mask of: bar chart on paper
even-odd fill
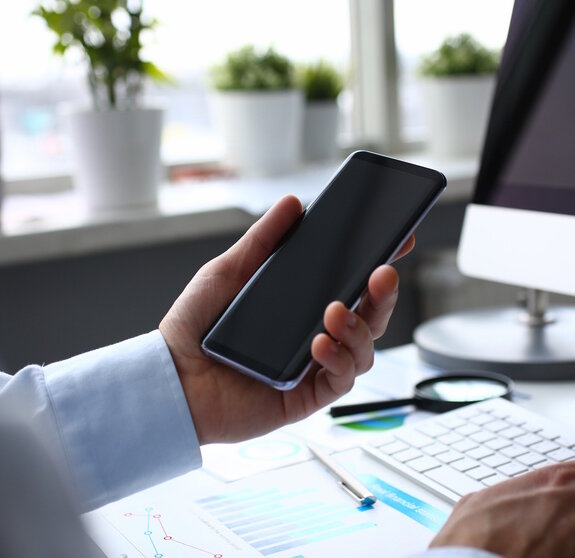
[[[362,506],[340,487],[333,476],[316,459],[247,477],[234,482],[202,487],[197,485],[171,490],[166,486],[160,491],[145,491],[96,511],[100,530],[91,534],[109,557],[119,558],[124,555],[153,558],[250,558],[254,556],[276,558],[347,558],[351,556],[371,556],[376,547],[381,558],[407,556],[423,550],[436,532],[445,515],[423,499],[421,491],[390,483],[387,472],[384,479],[378,476],[380,465],[364,456],[358,471],[379,499],[374,506]],[[359,449],[347,457],[355,464],[363,454]]]
[[[287,487],[267,490],[245,490],[207,498],[197,502],[233,532],[251,545],[265,556],[294,556],[294,551],[310,544],[322,542],[327,543],[340,537],[372,528],[378,525],[370,517],[371,508],[354,505],[352,501],[342,502],[327,506],[316,488],[291,489]]]
[[[366,475],[379,500],[373,507],[362,506],[345,492],[318,461],[314,460],[260,474],[231,483],[225,489],[198,499],[194,503],[235,536],[239,537],[262,555],[272,558],[345,558],[352,556],[372,556],[374,547],[380,548],[380,557],[407,555],[423,550],[438,527],[421,519],[415,510],[420,509],[428,517],[438,511],[414,495],[390,485],[372,473]],[[350,460],[355,463],[358,459],[357,455]]]

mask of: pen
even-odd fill
[[[329,413],[332,418],[336,418],[358,414],[378,411],[382,410],[391,409],[414,404],[415,398],[412,397],[407,399],[387,400],[369,402],[345,405],[337,405],[330,408]]]
[[[377,501],[376,497],[360,482],[341,466],[328,454],[321,450],[317,446],[308,443],[308,448],[312,453],[329,471],[338,480],[338,484],[349,494],[363,505],[371,506]]]

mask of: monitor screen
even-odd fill
[[[520,0],[515,5],[507,41],[500,67],[497,92],[494,99],[491,122],[483,156],[482,168],[477,181],[474,202],[514,208],[575,215],[575,115],[575,33],[572,25],[565,25],[569,20],[562,19],[563,25],[556,33],[544,33],[539,24],[541,0]]]
[[[487,306],[451,313],[432,319],[416,328],[414,337],[420,356],[425,362],[446,370],[488,370],[505,374],[519,380],[572,380],[575,376],[575,306],[554,304],[547,308],[547,292],[575,296],[575,259],[573,246],[575,232],[575,0],[515,0],[508,36],[499,70],[473,200],[467,205],[458,252],[458,266],[464,275],[523,288],[525,305],[510,300],[508,305],[491,307]]]
[[[575,4],[572,0],[516,0],[500,67],[473,200],[467,208],[458,255],[458,265],[465,275],[546,291],[575,295],[575,265],[572,246],[575,230]]]

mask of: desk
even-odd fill
[[[260,540],[253,524],[266,521],[267,550],[264,555],[276,558],[331,558],[355,556],[373,556],[376,547],[378,557],[410,555],[424,549],[449,513],[450,506],[376,463],[364,454],[357,445],[378,435],[377,431],[336,426],[323,410],[304,421],[261,438],[240,444],[217,445],[204,448],[204,468],[127,498],[88,515],[86,519],[95,539],[113,556],[155,556],[171,557],[190,556],[182,551],[192,545],[211,556],[260,556],[251,545],[257,546]],[[405,346],[377,353],[374,370],[358,379],[355,389],[343,399],[354,402],[387,395],[405,396],[410,395],[414,382],[439,372],[420,363],[413,345]],[[338,489],[332,478],[305,450],[305,439],[311,439],[334,450],[337,460],[356,473],[377,475],[386,488],[392,488],[398,507],[379,501],[370,512],[362,513],[348,496]],[[552,383],[520,383],[517,387],[521,393],[520,404],[561,422],[572,424],[572,405],[575,400],[575,382]],[[240,538],[226,527],[233,525]],[[423,515],[417,518],[414,509]]]

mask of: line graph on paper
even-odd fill
[[[169,511],[165,512],[166,507],[159,505],[134,506],[132,501],[127,508],[125,503],[120,502],[107,506],[100,515],[100,519],[113,528],[118,537],[106,537],[102,546],[102,539],[95,538],[107,556],[120,557],[124,555],[145,558],[249,558],[261,555],[239,537],[225,529],[208,514],[195,505],[170,506]]]
[[[176,538],[168,531],[165,521],[161,513],[157,513],[152,507],[147,507],[144,513],[140,513],[126,512],[123,514],[126,519],[132,519],[136,521],[143,519],[145,523],[145,529],[142,534],[148,539],[149,545],[153,551],[154,558],[163,558],[168,555],[172,554],[172,546],[177,545],[188,550],[190,556],[197,554],[212,558],[224,558],[221,552],[215,552]],[[162,550],[162,546],[166,547],[166,553]]]

